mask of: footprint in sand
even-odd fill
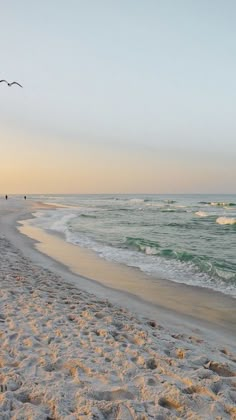
[[[236,376],[236,372],[233,372],[227,364],[222,364],[217,362],[211,361],[208,362],[204,367],[211,370],[216,373],[220,376],[225,377],[232,377]]]
[[[206,388],[203,386],[195,385],[197,386],[193,385],[189,387],[184,389],[183,392],[183,393],[191,395],[194,394],[200,394],[205,395],[209,397],[213,400],[217,399],[216,398],[216,396],[214,392],[211,392],[211,390]]]
[[[147,368],[152,370],[156,369],[158,365],[155,359],[153,358],[150,359],[146,361],[146,366]]]
[[[7,391],[7,385],[5,384],[1,384],[0,387],[0,392],[3,393]]]
[[[4,315],[0,313],[0,322],[5,322],[5,316]]]
[[[222,389],[223,387],[223,382],[219,381],[214,383],[211,385],[211,389],[213,393],[217,395]]]
[[[158,402],[158,404],[164,408],[166,408],[170,410],[176,410],[178,411],[181,407],[181,406],[178,402],[174,401],[171,400],[165,397],[161,397]]]

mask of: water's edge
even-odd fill
[[[19,231],[35,241],[35,248],[41,253],[45,254],[54,260],[66,266],[71,272],[83,277],[99,283],[104,286],[122,292],[130,294],[137,298],[142,300],[151,305],[156,305],[163,310],[172,311],[181,315],[213,324],[220,328],[225,328],[236,333],[236,317],[235,300],[230,297],[214,291],[196,286],[189,286],[184,284],[174,283],[168,280],[154,279],[150,276],[148,276],[136,269],[125,266],[121,264],[112,263],[102,259],[93,252],[75,245],[65,242],[60,235],[47,232],[41,229],[30,226],[27,220],[21,221]]]
[[[94,251],[99,257],[115,263],[119,263],[136,268],[148,275],[194,286],[205,287],[236,298],[236,262],[234,250],[236,245],[236,217],[236,204],[232,202],[215,202],[199,201],[201,197],[174,197],[179,201],[162,199],[158,196],[151,196],[144,198],[90,196],[63,196],[54,198],[53,203],[60,206],[54,213],[47,210],[35,212],[37,217],[32,220],[32,225],[53,233],[62,234],[66,241],[86,249]]]

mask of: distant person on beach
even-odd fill
[[[8,196],[6,194],[5,197],[6,201],[8,198]]]
[[[24,196],[25,201],[26,200],[26,196]]]

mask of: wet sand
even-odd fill
[[[35,245],[40,252],[45,254],[69,268],[74,273],[93,280],[112,289],[128,293],[148,303],[156,305],[160,308],[191,318],[203,321],[228,331],[236,335],[236,300],[220,293],[206,288],[196,287],[155,278],[146,275],[139,270],[116,263],[109,262],[101,258],[94,252],[66,242],[62,239],[60,235],[51,233],[30,225],[26,220],[20,222],[19,231],[38,242]]]

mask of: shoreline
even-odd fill
[[[20,232],[23,223],[28,228],[27,221],[33,218],[33,211],[47,208],[52,210],[58,206],[51,204],[46,204],[42,202],[29,201],[23,205],[16,199],[16,205],[20,205],[19,209],[11,208],[5,215],[6,235],[14,243],[35,263],[54,271],[59,275],[63,275],[65,279],[85,291],[94,293],[103,299],[104,296],[119,306],[121,302],[128,309],[139,315],[150,317],[155,316],[161,317],[162,321],[172,322],[178,326],[184,324],[186,328],[199,327],[203,330],[210,331],[218,338],[219,334],[229,339],[236,336],[236,310],[235,299],[216,291],[198,286],[192,286],[171,281],[158,279],[158,284],[152,282],[152,278],[146,275],[136,268],[128,267],[118,263],[109,262],[97,256],[94,252],[66,242],[58,232],[52,233],[37,229],[47,239],[47,243],[43,243],[38,239],[30,236],[33,228],[29,225],[29,232],[25,233]],[[148,279],[149,285],[154,285],[155,301],[152,300],[152,294],[148,295],[149,301],[141,294],[135,294],[137,277],[139,280]],[[66,256],[72,250],[72,261],[65,261],[62,255],[55,252],[51,255],[55,240],[60,242],[57,247],[67,248]],[[132,280],[130,289],[118,287],[118,280],[124,285],[129,275]],[[87,264],[95,265],[95,270],[87,271]],[[4,231],[5,227],[0,222],[0,229]],[[209,307],[209,300],[213,302],[213,308]],[[230,318],[225,320],[224,314],[228,314]],[[126,277],[125,282],[121,277],[124,273]],[[84,265],[81,257],[85,257],[86,261]],[[223,310],[217,313],[217,307]],[[195,314],[192,308],[193,303],[195,307]],[[236,344],[234,338],[231,344]],[[74,265],[76,258],[80,258]],[[141,284],[144,291],[145,284]],[[160,296],[156,295],[158,290]],[[100,271],[99,276],[96,271]],[[201,307],[198,306],[201,301]]]
[[[18,229],[22,234],[34,241],[34,246],[36,250],[61,264],[71,272],[89,281],[104,287],[108,289],[130,295],[135,300],[142,301],[144,305],[151,305],[164,313],[169,313],[174,316],[181,317],[186,320],[189,318],[197,323],[199,322],[210,328],[212,326],[223,333],[228,332],[236,335],[236,300],[228,295],[210,289],[197,286],[192,286],[167,280],[157,279],[147,275],[134,267],[129,267],[118,263],[110,262],[100,257],[93,251],[68,243],[63,239],[63,235],[56,232],[50,232],[29,225],[28,220],[24,218],[20,223]],[[88,291],[92,289],[85,288]]]
[[[187,317],[156,305],[148,304],[127,293],[113,289],[72,273],[62,264],[34,249],[35,241],[17,232],[16,221],[30,214],[32,210],[30,203],[12,202],[0,208],[0,249],[1,261],[0,282],[0,335],[2,343],[0,361],[0,415],[4,418],[65,419],[70,420],[99,419],[117,420],[180,419],[196,418],[200,420],[223,419],[233,419],[236,414],[236,350],[235,335],[221,328],[213,328],[213,324]]]
[[[33,261],[56,271],[59,275],[63,274],[69,281],[88,292],[93,292],[101,297],[106,296],[118,305],[122,302],[126,308],[150,317],[152,313],[157,316],[173,320],[179,320],[180,325],[183,321],[187,325],[194,325],[211,330],[226,336],[236,335],[236,310],[235,299],[220,292],[198,286],[192,286],[167,280],[155,279],[145,274],[138,269],[120,264],[107,261],[97,256],[95,252],[66,242],[58,232],[52,233],[28,225],[27,221],[33,218],[33,212],[45,208],[54,210],[57,206],[52,204],[48,205],[42,202],[27,202],[27,212],[24,205],[17,213],[14,209],[11,214],[5,215],[8,227],[6,232],[7,236],[11,236],[13,243],[17,242],[19,246]],[[146,287],[146,280],[151,291]]]

